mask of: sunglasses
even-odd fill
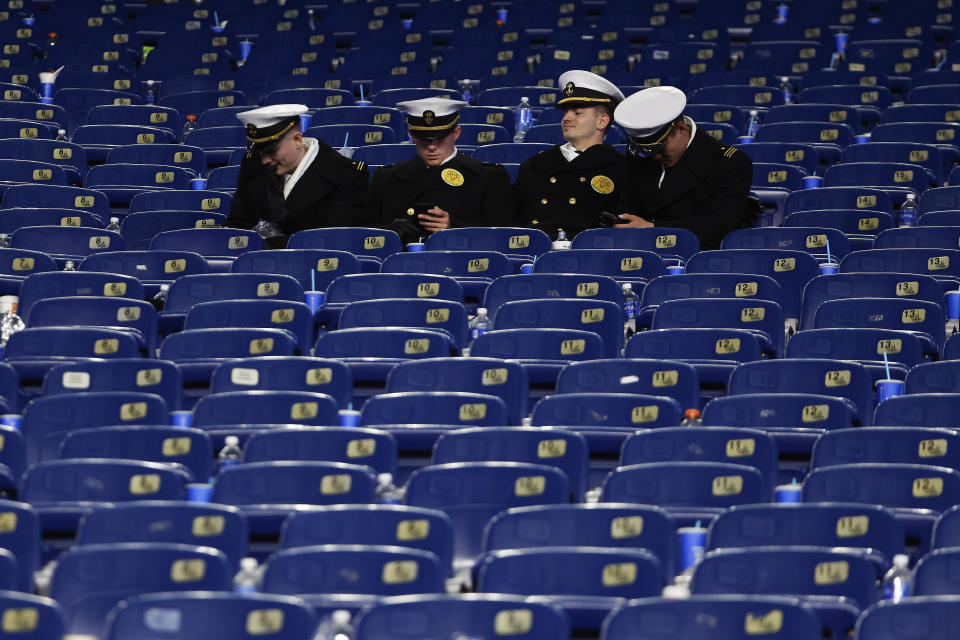
[[[628,152],[634,156],[641,158],[647,158],[656,154],[662,150],[666,143],[668,137],[676,125],[675,120],[656,141],[649,143],[639,143],[631,135],[627,147]]]

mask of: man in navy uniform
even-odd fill
[[[341,226],[363,226],[369,178],[365,163],[350,161],[321,140],[304,137],[301,132],[300,115],[308,110],[304,105],[283,104],[264,107],[236,114],[247,130],[247,153],[242,161],[237,188],[225,226],[257,230],[264,237],[267,248],[283,248],[289,235],[297,231],[315,228]]]
[[[639,227],[662,226],[688,229],[698,236],[702,250],[718,249],[725,235],[731,231],[754,223],[756,214],[755,201],[749,196],[752,179],[752,162],[746,153],[717,141],[696,126],[692,119],[681,114],[687,103],[684,93],[675,87],[663,86],[644,89],[630,96],[615,109],[615,120],[629,135],[627,162],[630,179],[628,188],[623,190],[618,208],[622,222],[618,227]]]
[[[406,112],[406,120],[416,154],[410,160],[383,167],[374,173],[367,215],[379,224],[397,230],[407,243],[436,231],[453,227],[494,226],[511,226],[514,220],[509,176],[503,166],[479,161],[457,151],[455,144],[460,134],[459,111],[467,103],[443,98],[430,98],[397,103],[397,107]]]
[[[625,97],[617,87],[602,77],[587,71],[571,70],[561,75],[559,79],[562,94],[556,106],[564,111],[561,126],[566,143],[541,152],[521,164],[514,188],[518,212],[523,226],[541,229],[554,238],[561,227],[570,239],[578,232],[601,224],[601,212],[615,212],[625,178],[625,158],[611,146],[602,143],[613,122],[613,111]]]

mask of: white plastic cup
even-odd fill
[[[0,314],[4,314],[17,313],[18,307],[19,297],[15,295],[7,295],[3,296],[0,296]]]

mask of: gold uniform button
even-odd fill
[[[582,176],[579,179],[580,182],[582,183],[586,182],[586,178]]]
[[[409,215],[414,215],[415,211],[413,208],[408,208],[406,212],[408,216]]]
[[[538,225],[539,224],[539,220],[535,219],[530,222],[534,225]]]
[[[556,183],[557,179],[556,177],[550,177],[549,180],[550,183]]]
[[[546,205],[548,203],[548,199],[544,198],[540,201],[542,205]]]
[[[576,198],[571,197],[568,201],[570,205],[572,205],[576,204]]]

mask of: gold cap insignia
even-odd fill
[[[573,82],[568,82],[565,86],[563,92],[565,96],[570,96],[573,94],[575,86]]]
[[[431,110],[426,110],[423,114],[423,119],[427,125],[431,125],[433,122],[435,117],[435,113]]]
[[[248,124],[246,129],[248,137],[255,137],[257,132],[256,126],[252,124]]]

